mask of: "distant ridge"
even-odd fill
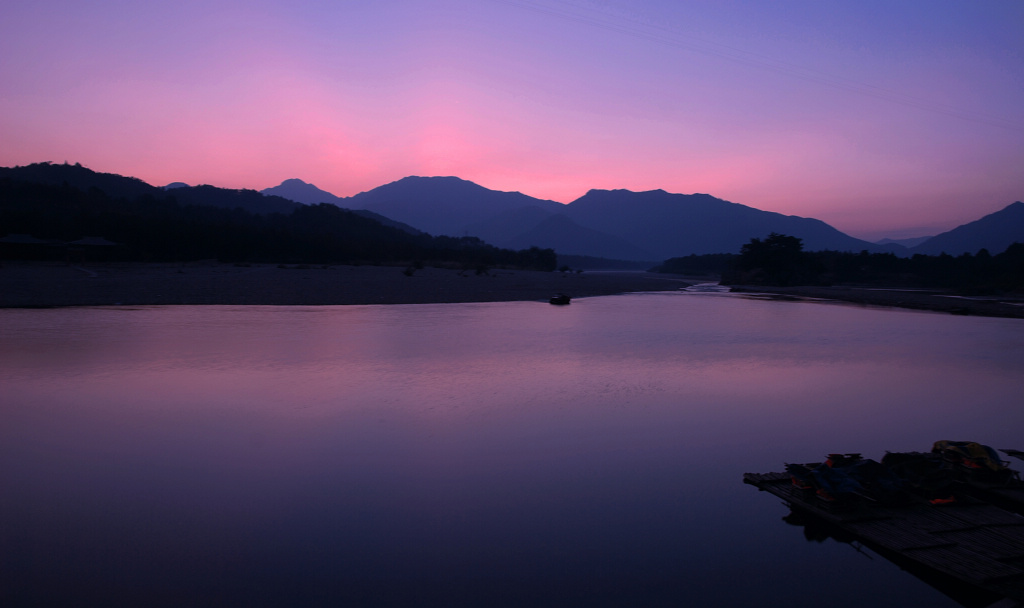
[[[1003,252],[1014,242],[1024,242],[1024,202],[1017,201],[998,211],[944,233],[938,235],[911,249],[911,253],[934,255],[945,253],[956,256],[965,253],[975,254],[983,248],[993,255]]]
[[[1024,242],[1024,203],[1016,202],[1000,211],[932,238],[909,249],[894,241],[878,244],[854,238],[819,220],[764,211],[704,194],[675,194],[664,191],[592,190],[567,205],[514,192],[494,191],[459,177],[407,177],[350,197],[339,197],[301,180],[292,178],[262,192],[187,185],[180,181],[157,188],[135,178],[93,171],[79,165],[39,163],[22,167],[0,168],[0,177],[59,186],[64,183],[85,191],[95,188],[114,198],[171,197],[180,204],[242,209],[256,214],[290,214],[301,207],[328,203],[415,235],[474,236],[499,247],[555,249],[559,254],[636,261],[657,261],[694,254],[735,253],[752,238],[763,238],[773,232],[802,238],[805,250],[892,252],[898,255],[975,253],[985,247],[993,256],[1015,242]]]
[[[909,248],[916,246],[934,237],[930,236],[924,236],[922,237],[906,238],[898,239],[884,238],[874,242],[878,245],[886,246],[887,245],[897,245],[902,247]]]
[[[260,192],[266,196],[278,196],[301,204],[312,205],[325,203],[336,205],[343,208],[348,208],[345,200],[300,179],[287,179],[278,186],[264,189]],[[385,225],[400,229],[411,234],[424,234],[421,230],[377,213],[363,209],[349,209],[359,215],[379,222]]]
[[[564,209],[563,205],[554,201],[533,198],[518,192],[506,192],[490,190],[472,182],[456,177],[427,177],[411,176],[347,198],[342,204],[352,209],[366,209],[408,224],[434,235],[467,236],[467,226],[490,218],[497,214],[526,206],[536,206],[551,213]]]
[[[199,205],[232,209],[240,208],[253,213],[264,215],[274,213],[291,214],[302,204],[277,196],[266,196],[254,190],[244,189],[226,189],[208,185],[191,186],[184,186],[170,190],[169,194],[182,204]]]
[[[899,245],[882,246],[850,237],[818,220],[763,211],[703,194],[672,194],[661,190],[634,192],[627,190],[594,190],[566,205],[513,192],[494,191],[456,177],[423,177],[411,176],[347,198],[337,197],[295,178],[262,192],[280,194],[300,202],[329,201],[346,208],[368,210],[435,235],[474,236],[501,247],[535,246],[554,249],[561,254],[629,260],[654,261],[697,253],[734,253],[752,238],[762,238],[775,231],[803,238],[807,249],[830,249],[848,251],[903,251]]]
[[[768,212],[723,200],[707,194],[673,194],[660,190],[637,192],[626,190],[593,190],[568,205],[567,215],[579,224],[617,236],[635,244],[639,243],[663,259],[694,254],[735,253],[752,238],[762,238],[773,232],[794,236],[803,239],[806,250],[879,251],[878,245],[850,237],[819,220]]]
[[[327,203],[344,206],[343,199],[334,195],[300,179],[287,179],[277,186],[260,190],[263,195],[279,196],[296,202],[309,205],[323,203]]]
[[[44,162],[8,168],[0,168],[0,178],[4,178],[48,185],[59,186],[64,183],[84,191],[96,188],[113,197],[130,198],[146,195],[162,195],[163,191],[137,178],[108,173],[97,172],[77,164],[59,164]]]
[[[307,205],[252,190],[219,188],[207,185],[178,187],[168,191],[133,178],[95,172],[80,166],[43,164],[0,169],[0,230],[12,237],[2,236],[2,253],[15,259],[50,260],[81,253],[63,249],[65,244],[91,247],[88,257],[122,261],[181,261],[205,259],[240,262],[341,264],[352,263],[438,263],[466,268],[495,266],[554,271],[558,258],[553,250],[530,249],[519,251],[500,249],[475,238],[432,237],[421,232],[402,230],[370,218],[371,211],[354,212],[329,204]]]
[[[579,225],[563,214],[555,214],[546,218],[529,230],[505,242],[509,248],[520,249],[534,245],[546,247],[550,246],[557,251],[565,251],[569,255],[578,255],[572,252],[589,251],[592,256],[615,260],[659,261],[659,257],[654,253],[639,247],[626,240]]]

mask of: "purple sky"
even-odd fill
[[[935,234],[1024,199],[1024,3],[1019,0],[804,2],[708,2],[593,0],[458,0],[436,1],[178,0],[174,2],[17,0],[0,4],[0,166],[44,161],[79,162],[95,170],[132,175],[158,186],[175,181],[261,189],[295,176],[344,197],[411,175],[455,175],[492,188],[569,202],[592,188],[702,192],[761,209],[819,218],[855,236],[871,239]]]

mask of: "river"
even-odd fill
[[[1024,450],[1024,322],[825,303],[764,301],[731,294],[678,292],[583,298],[561,308],[540,302],[332,307],[131,307],[0,310],[0,603],[6,606],[82,605],[215,606],[567,606],[787,606],[812,599],[830,606],[960,605],[867,549],[833,540],[807,540],[803,528],[783,521],[789,510],[773,497],[741,483],[742,473],[781,470],[783,463],[820,460],[828,452],[857,452],[878,459],[887,451],[928,450],[936,439],[967,440]]]

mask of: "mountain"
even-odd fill
[[[578,252],[587,252],[579,255],[612,259],[643,260],[647,262],[657,261],[657,256],[618,237],[578,225],[562,213],[552,213],[536,206],[531,205],[497,214],[487,220],[465,226],[466,232],[501,247],[519,248],[535,246],[543,248],[552,248],[564,255],[574,255]]]
[[[355,212],[330,204],[307,205],[250,190],[221,189],[212,186],[178,187],[169,192],[132,178],[94,172],[80,166],[42,164],[26,167],[0,168],[0,231],[4,234],[32,236],[6,238],[6,252],[25,259],[57,259],[66,253],[61,246],[27,247],[41,242],[80,245],[119,244],[109,249],[109,259],[132,261],[173,261],[217,258],[226,261],[310,263],[408,263],[413,260],[466,267],[499,266],[553,270],[557,261],[555,251],[534,249],[523,251],[499,249],[474,238],[433,237],[424,233],[401,230],[372,219],[370,211]]]
[[[265,195],[278,196],[293,201],[309,205],[323,203],[329,203],[344,207],[343,199],[334,195],[300,179],[287,179],[277,186],[261,190],[260,192]]]
[[[984,247],[992,255],[1004,252],[1013,242],[1024,242],[1024,202],[1017,201],[998,211],[944,233],[935,236],[909,250],[913,254],[935,255],[945,253],[956,256],[966,253],[975,254]]]
[[[735,253],[753,238],[763,238],[772,232],[799,237],[807,250],[891,252],[904,257],[908,251],[902,242],[871,243],[851,237],[819,220],[764,211],[704,194],[675,194],[659,190],[636,192],[625,190],[593,190],[567,205],[518,193],[495,191],[456,177],[408,177],[350,197],[338,197],[296,178],[264,191],[234,190],[174,183],[171,190],[154,187],[138,179],[94,172],[79,165],[40,163],[24,167],[0,168],[0,177],[60,186],[64,184],[87,191],[93,187],[114,198],[133,198],[146,195],[160,200],[170,196],[181,204],[243,209],[258,214],[278,213],[287,215],[304,206],[328,203],[415,235],[475,236],[500,247],[519,248],[534,246],[556,249],[559,254],[630,260],[654,261],[694,254]],[[938,254],[944,251],[956,255],[986,248],[994,255],[1014,242],[1024,241],[1024,203],[1016,202],[1003,210],[930,239],[909,249],[909,253]]]
[[[427,233],[402,222],[399,222],[374,212],[363,209],[347,209],[356,215],[376,221],[386,226],[397,228],[410,234],[419,235],[423,235]]]
[[[288,215],[304,205],[278,196],[266,196],[254,190],[242,189],[238,190],[220,188],[208,185],[190,187],[185,186],[173,189],[168,193],[183,205],[196,205],[231,209],[240,208],[252,213],[264,215],[274,213]]]
[[[581,226],[563,214],[555,214],[546,218],[532,228],[505,242],[509,248],[520,249],[531,247],[551,248],[566,255],[587,255],[615,260],[641,260],[655,262],[659,260],[658,256],[650,251],[638,247],[623,239]]]
[[[299,179],[287,179],[278,186],[261,190],[265,195],[274,194],[302,203],[328,202],[411,231],[420,229],[435,235],[474,236],[499,247],[518,248],[538,247],[555,249],[562,254],[575,254],[614,259],[657,261],[655,254],[617,236],[579,225],[563,214],[568,206],[552,201],[534,198],[520,193],[495,191],[456,177],[408,177],[401,180],[346,198],[336,196]]]
[[[93,188],[100,190],[107,195],[114,198],[132,198],[145,195],[161,197],[163,191],[139,179],[115,174],[95,172],[78,164],[56,164],[45,162],[7,168],[0,168],[0,179],[6,178],[13,180],[57,186],[67,185],[73,188],[86,192]]]
[[[133,199],[144,196],[159,200],[172,198],[182,205],[196,205],[231,209],[240,208],[256,214],[280,213],[289,214],[300,205],[289,200],[274,196],[266,197],[253,190],[224,189],[206,185],[192,187],[178,181],[166,187],[155,187],[139,179],[115,174],[97,172],[77,164],[36,163],[31,165],[0,169],[0,177],[18,181],[56,186],[66,186],[86,192],[95,189],[114,199]]]
[[[506,211],[500,212],[482,221],[465,225],[464,230],[468,233],[495,244],[510,241],[531,230],[554,214],[535,205],[528,205]]]
[[[332,204],[347,209],[346,199],[334,195],[300,179],[287,179],[277,186],[259,191],[265,196],[276,196],[302,204],[311,205],[325,203]],[[402,222],[396,221],[377,213],[363,209],[348,209],[356,214],[379,222],[385,225],[400,229],[411,234],[423,234],[423,231]]]
[[[805,250],[878,251],[877,245],[848,236],[819,220],[764,211],[703,194],[673,194],[660,190],[637,192],[626,190],[592,190],[567,206],[565,213],[579,225],[616,236],[652,252],[661,259],[684,256],[692,254],[735,253],[752,238],[762,238],[773,232],[802,238]]]
[[[562,255],[578,255],[616,259],[653,261],[692,254],[735,253],[752,238],[762,238],[773,232],[801,237],[807,250],[828,249],[846,251],[894,252],[906,256],[905,249],[899,244],[878,245],[851,237],[818,220],[763,211],[703,194],[671,194],[664,191],[593,190],[568,205],[511,192],[494,191],[457,177],[408,177],[347,198],[337,197],[295,178],[263,191],[301,202],[330,202],[353,210],[364,209],[435,235],[475,236],[500,247],[552,247]]]
[[[340,204],[351,209],[366,209],[435,235],[462,236],[471,235],[466,227],[487,220],[498,214],[528,206],[535,206],[552,213],[564,209],[564,205],[553,201],[538,199],[516,192],[506,192],[490,190],[472,182],[455,177],[414,177],[405,178],[347,198]]]
[[[911,248],[924,242],[933,237],[931,236],[926,236],[922,237],[895,239],[885,238],[874,242],[878,245],[884,246],[891,245],[897,245],[906,248]]]

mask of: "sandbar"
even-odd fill
[[[447,303],[507,301],[546,301],[559,292],[575,298],[636,292],[677,290],[692,284],[679,276],[631,271],[549,272],[495,269],[479,274],[473,271],[429,267],[410,271],[406,267],[376,266],[259,264],[237,265],[213,262],[170,263],[102,263],[73,265],[57,262],[4,262],[0,269],[0,308],[127,305],[349,305]]]
[[[992,296],[964,297],[942,290],[840,286],[794,286],[790,287],[734,286],[731,291],[756,294],[768,294],[776,298],[830,300],[867,306],[891,307],[940,312],[961,315],[1014,318],[1024,318],[1024,296]]]

